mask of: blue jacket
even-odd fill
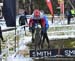
[[[45,25],[47,31],[49,27],[48,19],[46,15],[44,15],[44,17],[46,24]]]
[[[43,16],[43,17],[45,20],[45,28],[42,29],[43,32],[47,32],[47,31],[49,27],[48,19],[46,15]]]

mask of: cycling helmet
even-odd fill
[[[34,16],[36,17],[40,17],[40,11],[37,9],[35,9],[34,12]]]

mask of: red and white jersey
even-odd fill
[[[40,20],[42,27],[45,27],[45,20],[41,12],[40,11],[40,16],[38,17],[36,17],[35,18],[34,13],[32,15],[29,21],[29,26],[32,27],[32,26],[35,22],[36,20]],[[34,20],[35,20],[35,21],[34,22]]]

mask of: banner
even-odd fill
[[[30,57],[47,57],[54,56],[58,54],[58,50],[56,49],[51,50],[53,49],[49,50],[30,50]]]
[[[75,48],[63,48],[65,49],[60,49],[60,52],[57,50],[59,49],[55,49],[45,50],[30,50],[30,57],[49,57],[59,55],[66,57],[73,57],[71,56],[75,57]],[[60,54],[58,54],[59,52]]]
[[[46,0],[46,3],[50,11],[52,16],[54,15],[52,5],[51,0]]]
[[[8,27],[12,27],[16,26],[16,0],[3,0],[3,10],[2,8],[4,18],[6,22],[6,24]]]

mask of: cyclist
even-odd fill
[[[32,42],[34,42],[34,36],[33,38],[34,33],[34,29],[32,29],[33,28],[31,27],[36,25],[34,25],[36,22],[36,20],[40,21],[40,22],[42,26],[41,38],[42,36],[43,38],[41,44],[42,44],[41,47],[43,47],[44,40],[46,39],[48,44],[48,49],[49,47],[49,40],[47,35],[47,31],[49,27],[48,20],[46,16],[45,16],[43,11],[35,10],[34,11],[31,18],[29,22],[29,26],[30,30],[32,30],[32,38]],[[31,26],[30,27],[30,25],[31,25]]]
[[[42,29],[44,30],[45,28],[45,20],[42,16],[41,18],[41,12],[37,9],[34,10],[29,22],[29,29],[32,33],[32,43],[34,43],[34,32],[35,28],[34,28],[36,25],[36,23],[40,23]]]

